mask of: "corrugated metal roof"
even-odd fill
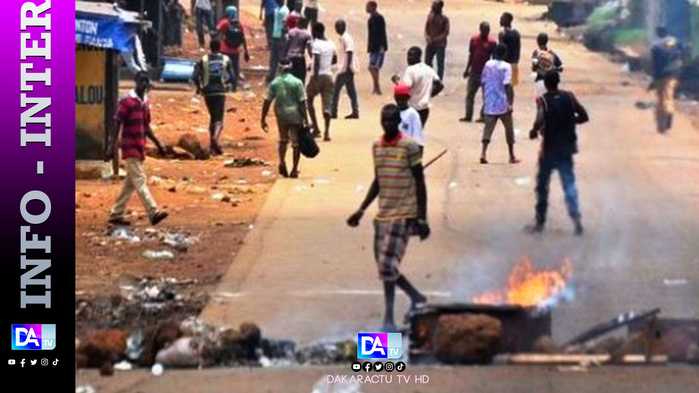
[[[114,4],[101,2],[76,1],[76,15],[79,13],[84,13],[103,16],[118,18],[122,19],[125,23],[148,24],[150,22],[140,20],[138,13],[124,10],[118,7]]]

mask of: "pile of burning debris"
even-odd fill
[[[431,305],[422,308],[410,318],[410,361],[416,363],[477,364],[523,364],[556,365],[585,369],[590,365],[613,364],[641,364],[674,362],[699,363],[699,320],[658,319],[659,308],[643,312],[628,312],[591,328],[560,345],[552,341],[551,314],[556,304],[571,300],[573,296],[569,283],[572,273],[572,264],[565,259],[559,269],[536,270],[530,259],[522,258],[512,269],[506,290],[491,292],[475,297],[472,303]],[[626,336],[608,337],[611,333],[623,327],[629,327]]]

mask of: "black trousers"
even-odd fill
[[[303,82],[305,87],[306,81],[307,70],[305,56],[303,57],[291,57],[290,60],[292,64],[292,69],[290,73],[299,79]]]
[[[210,128],[217,122],[222,122],[224,117],[225,107],[225,95],[221,94],[222,95],[208,95],[204,97],[205,101],[210,117]]]
[[[425,109],[417,111],[420,117],[423,129],[425,127],[429,117],[430,109],[428,108]]]

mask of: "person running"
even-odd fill
[[[287,20],[287,24],[289,31],[286,49],[283,56],[291,61],[292,67],[291,73],[305,84],[307,71],[306,57],[306,53],[312,58],[312,36],[307,30],[307,20],[290,16]]]
[[[351,103],[352,112],[345,117],[345,119],[359,119],[359,113],[357,93],[355,82],[355,75],[358,70],[354,40],[347,30],[346,22],[341,19],[336,21],[335,26],[336,33],[340,36],[340,46],[343,57],[340,70],[336,77],[331,112],[332,118],[337,119],[340,95],[342,88],[346,87],[347,93],[350,99]]]
[[[466,68],[462,76],[468,79],[467,85],[465,117],[459,120],[463,122],[471,122],[473,118],[475,96],[481,88],[481,80],[483,69],[486,63],[491,57],[497,43],[490,38],[490,26],[488,22],[481,22],[479,29],[479,34],[475,35],[470,39],[469,48],[469,54]],[[483,107],[481,107],[479,119],[476,122],[483,122]]]
[[[402,133],[417,142],[422,153],[424,149],[424,138],[421,119],[418,112],[414,108],[410,107],[409,102],[411,94],[410,87],[409,87],[403,83],[398,83],[394,88],[394,98],[399,109],[400,109],[401,121],[399,128]]]
[[[326,39],[325,34],[325,27],[323,23],[319,22],[312,26],[312,35],[314,39],[312,46],[312,55],[313,61],[311,78],[306,88],[309,104],[309,113],[312,123],[315,137],[320,136],[320,130],[317,118],[314,103],[315,96],[321,95],[321,99],[324,122],[324,141],[330,141],[330,125],[332,116],[331,109],[334,91],[334,84],[332,74],[332,66],[337,63],[337,51],[334,43]]]
[[[549,36],[545,33],[540,33],[537,37],[537,42],[538,48],[532,52],[532,71],[536,74],[535,83],[537,96],[541,96],[547,92],[543,82],[545,74],[550,71],[563,72],[563,64],[559,56],[552,50],[548,48]]]
[[[126,169],[126,177],[116,203],[111,210],[108,222],[113,225],[124,226],[132,225],[124,217],[127,206],[132,193],[136,191],[148,215],[151,225],[156,225],[169,216],[167,212],[158,210],[157,205],[150,192],[147,183],[147,177],[143,169],[143,164],[145,160],[145,152],[146,138],[150,139],[156,146],[160,155],[164,154],[163,148],[150,126],[151,117],[150,112],[150,105],[146,93],[150,86],[150,80],[146,72],[142,71],[135,75],[135,89],[129,92],[128,96],[120,100],[115,119],[115,125],[108,134],[105,155],[107,159],[112,159],[115,153],[114,149],[121,131],[121,158],[125,161]]]
[[[219,155],[223,154],[222,150],[218,142],[223,130],[225,109],[226,94],[227,88],[236,77],[236,74],[231,60],[225,55],[221,53],[221,43],[216,39],[210,40],[210,53],[204,56],[195,66],[193,77],[197,90],[197,94],[203,94],[208,112],[210,117],[209,129],[210,137],[210,150],[212,155]]]
[[[214,19],[213,12],[210,0],[195,0],[195,20],[196,30],[200,51],[201,52],[205,52],[205,34],[204,32],[205,26],[208,31],[212,35],[215,31]]]
[[[519,84],[519,71],[518,64],[520,60],[521,50],[521,38],[519,32],[511,26],[512,25],[514,18],[512,14],[508,12],[501,14],[500,23],[502,30],[499,35],[499,43],[504,44],[507,49],[507,53],[503,59],[505,61],[511,65],[512,73],[512,86],[514,87]]]
[[[494,53],[494,58],[486,63],[482,75],[482,83],[484,91],[484,130],[482,140],[482,151],[480,160],[481,164],[488,164],[487,155],[487,149],[498,120],[504,124],[509,153],[509,162],[513,164],[519,162],[514,153],[514,146],[515,142],[512,109],[513,101],[512,72],[511,65],[503,59],[507,56],[507,47],[503,44],[497,44]]]
[[[450,30],[450,23],[449,18],[443,15],[444,2],[441,0],[437,0],[432,3],[431,11],[427,19],[425,26],[425,39],[427,44],[425,52],[425,63],[432,68],[435,55],[437,58],[437,73],[440,79],[444,80],[445,63],[447,40]]]
[[[400,265],[404,257],[410,235],[417,234],[421,240],[426,240],[431,234],[427,219],[427,194],[419,145],[414,140],[404,137],[399,128],[401,121],[400,110],[396,105],[390,104],[383,107],[381,114],[381,122],[384,132],[380,139],[373,144],[373,156],[375,177],[367,194],[359,209],[346,220],[350,228],[358,226],[367,208],[378,198],[378,211],[374,221],[374,253],[378,271],[379,279],[383,281],[385,306],[383,332],[398,332],[394,318],[395,288],[397,286],[407,294],[411,303],[409,314],[427,301],[426,297],[418,291],[400,271]]]
[[[444,89],[444,85],[435,71],[428,65],[422,62],[422,50],[418,47],[412,47],[408,50],[407,57],[408,66],[403,77],[402,82],[408,86],[411,91],[410,106],[414,108],[419,114],[421,119],[423,130],[426,126],[430,112],[430,102],[431,98],[437,95]],[[396,75],[392,79],[395,85],[400,80]]]
[[[234,6],[228,6],[226,9],[226,17],[218,24],[217,28],[220,38],[221,53],[225,54],[231,61],[233,71],[231,82],[231,90],[235,92],[238,87],[238,82],[240,78],[240,52],[242,47],[244,55],[244,59],[247,64],[250,60],[245,32],[245,29],[239,19],[238,9]]]
[[[299,137],[300,130],[308,123],[308,115],[305,92],[303,82],[291,74],[292,64],[286,59],[280,62],[280,75],[270,85],[263,104],[261,120],[261,126],[264,132],[269,132],[266,118],[273,101],[275,102],[275,114],[277,119],[279,135],[279,174],[284,177],[297,178],[299,173],[298,168],[300,160]],[[292,171],[288,173],[285,159],[289,140],[292,145],[293,162]]]
[[[549,188],[551,175],[555,169],[559,172],[569,214],[574,224],[574,233],[579,236],[583,234],[583,229],[575,179],[573,157],[578,151],[576,129],[576,125],[586,123],[589,119],[588,114],[572,92],[559,90],[560,76],[558,72],[551,70],[545,74],[544,81],[547,91],[543,96],[537,99],[538,110],[536,119],[530,132],[530,139],[536,139],[540,131],[543,138],[539,160],[539,166],[536,183],[536,216],[534,225],[528,229],[533,233],[539,233],[544,230],[548,205]]]
[[[380,84],[380,71],[383,66],[385,54],[388,50],[388,43],[386,25],[384,17],[378,11],[378,5],[376,1],[368,1],[366,7],[366,11],[370,16],[368,20],[368,42],[369,64],[369,70],[372,77],[373,85],[373,89],[372,94],[377,95],[382,95]]]
[[[275,12],[279,7],[278,0],[261,0],[260,11],[259,19],[264,21],[265,34],[268,48],[271,50],[272,48],[272,38],[275,20]],[[263,17],[263,12],[264,14],[264,20]]]
[[[274,13],[274,23],[272,31],[272,35],[270,51],[269,66],[269,72],[266,81],[269,84],[276,77],[278,65],[281,58],[281,53],[286,47],[286,19],[289,14],[289,10],[285,3],[285,0],[277,0],[278,7]]]
[[[665,27],[661,26],[656,29],[657,40],[653,44],[651,48],[651,54],[653,69],[652,75],[653,79],[649,89],[655,89],[657,95],[658,103],[656,107],[656,117],[657,131],[664,134],[672,128],[673,119],[675,107],[674,97],[678,82],[678,77],[682,69],[682,60],[683,48],[675,37],[670,36]]]

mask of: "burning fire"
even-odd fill
[[[474,298],[473,302],[477,304],[502,304],[519,305],[525,307],[541,307],[546,305],[563,293],[572,274],[572,266],[569,260],[564,259],[561,266],[558,270],[543,270],[537,271],[533,268],[531,258],[523,257],[513,267],[508,278],[507,289],[486,293]]]

